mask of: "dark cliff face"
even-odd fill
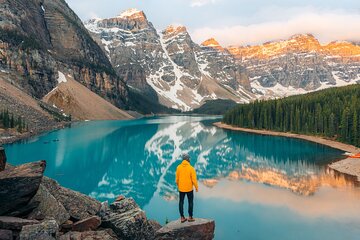
[[[42,98],[57,85],[58,71],[69,74],[93,91],[109,100],[119,107],[125,106],[127,101],[127,89],[125,83],[117,76],[105,54],[89,34],[78,17],[63,0],[2,0],[0,7],[0,67],[15,73],[20,73],[20,77],[15,79],[15,83],[37,98]]]

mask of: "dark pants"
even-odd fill
[[[187,195],[188,201],[188,212],[190,217],[194,216],[193,215],[193,200],[194,196],[193,191],[189,192],[179,192],[180,197],[179,204],[179,210],[181,217],[184,217],[184,213],[183,208],[185,195]]]

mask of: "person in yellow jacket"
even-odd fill
[[[191,222],[195,221],[193,217],[193,200],[194,196],[193,191],[193,187],[195,187],[197,193],[198,191],[198,186],[196,174],[195,170],[190,164],[190,158],[188,154],[183,154],[182,158],[183,160],[181,164],[179,164],[176,170],[176,183],[178,187],[179,193],[179,210],[181,218],[182,223],[188,220],[190,222]],[[189,217],[187,220],[184,216],[183,208],[185,195],[187,196],[188,200],[188,209]]]

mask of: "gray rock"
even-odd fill
[[[116,240],[118,239],[114,233],[111,229],[105,229],[107,230],[96,231],[76,232],[69,232],[59,237],[59,240]]]
[[[58,71],[66,71],[79,81],[90,89],[118,106],[125,106],[127,99],[127,88],[125,84],[115,73],[106,55],[91,37],[79,18],[70,8],[65,1],[21,0],[2,0],[0,7],[0,19],[2,20],[1,31],[7,33],[3,39],[4,43],[0,46],[2,54],[2,67],[20,76],[12,79],[15,85],[19,86],[32,96],[41,99],[57,85]],[[17,41],[12,37],[7,36],[17,36]],[[47,10],[42,11],[42,7]],[[23,39],[24,44],[20,44]]]
[[[155,231],[152,224],[150,224],[146,217],[145,212],[139,208],[135,201],[131,198],[128,198],[114,203],[110,205],[110,209],[105,215],[102,219],[102,227],[111,228],[120,239],[131,240],[153,239],[155,235]]]
[[[108,211],[110,210],[109,206],[108,201],[103,202],[101,203],[101,207],[100,210],[98,214],[101,218],[105,216]]]
[[[58,202],[62,204],[71,217],[77,220],[81,220],[92,216],[97,214],[101,207],[101,203],[98,201],[90,197],[80,193],[63,187],[59,185],[56,181],[46,177],[45,176],[42,183],[51,194]]]
[[[36,208],[37,208],[40,203],[37,201],[30,201],[27,205],[20,207],[15,210],[12,211],[8,213],[6,213],[7,216],[20,217],[26,217]]]
[[[40,223],[36,220],[31,220],[14,217],[4,216],[0,216],[0,229],[14,230],[17,231],[21,230],[23,226],[36,224]]]
[[[72,229],[72,231],[83,232],[87,231],[96,230],[101,224],[101,218],[97,216],[94,216],[87,218],[77,222],[73,224]]]
[[[195,222],[189,222],[181,223],[180,220],[173,221],[166,225],[156,232],[156,240],[170,240],[174,239],[181,240],[199,240],[197,239],[206,240],[211,240],[214,238],[215,224],[213,220],[197,218],[196,217]]]
[[[71,230],[73,225],[73,221],[69,220],[68,220],[60,226],[61,230],[61,231],[66,232],[70,231]]]
[[[322,85],[335,86],[337,83],[336,79],[340,79],[347,82],[356,80],[360,69],[360,58],[356,55],[350,53],[355,52],[356,46],[350,43],[338,42],[332,42],[326,45],[321,45],[317,39],[311,34],[299,34],[293,36],[289,39],[267,43],[261,45],[251,46],[230,47],[228,50],[237,58],[237,63],[243,65],[246,69],[251,81],[258,81],[262,87],[268,88],[279,84],[285,87],[293,87],[308,91],[315,90]],[[281,95],[287,94],[280,91]],[[253,90],[255,93],[258,89]],[[270,96],[264,96],[265,98]]]
[[[65,222],[70,218],[69,214],[61,203],[55,199],[55,197],[41,184],[38,191],[34,197],[31,201],[32,202],[39,202],[39,203],[38,207],[33,210],[28,217],[30,219],[36,219],[40,220],[47,219],[55,219],[59,225],[63,224]]]
[[[5,215],[3,214],[9,213],[19,208],[26,206],[38,190],[39,186],[41,182],[46,165],[46,161],[38,161],[40,162],[35,162],[21,165],[16,167],[4,170],[0,172],[0,215]]]
[[[8,230],[0,229],[0,239],[3,240],[13,240],[13,234],[11,230]]]
[[[162,228],[161,224],[154,220],[148,220],[148,223],[151,225],[155,232]]]
[[[32,225],[28,225],[23,227],[20,233],[20,240],[52,240],[56,239],[59,226],[55,220],[48,220],[41,223]]]

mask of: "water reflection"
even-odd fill
[[[92,148],[102,152],[101,156],[92,154],[94,159],[103,159],[101,165],[96,174],[92,173],[88,176],[92,183],[97,178],[97,184],[92,184],[90,195],[101,200],[111,200],[121,194],[134,197],[141,206],[148,204],[153,195],[157,194],[168,200],[175,200],[177,196],[177,191],[174,181],[176,168],[179,163],[179,157],[183,151],[189,152],[198,174],[198,178],[207,186],[214,186],[219,179],[243,180],[261,183],[287,189],[299,194],[308,195],[314,194],[319,187],[324,185],[339,186],[350,186],[355,183],[343,177],[337,177],[331,172],[326,170],[324,163],[339,157],[340,152],[323,146],[297,140],[278,137],[271,137],[225,131],[216,128],[211,125],[211,121],[190,121],[184,118],[183,121],[167,122],[145,122],[139,125],[121,127],[115,130],[102,139],[100,143],[93,143]],[[93,170],[93,165],[89,164],[88,168]],[[80,184],[79,189],[85,189]],[[93,161],[84,161],[88,163]]]
[[[339,158],[343,152],[301,140],[228,131],[216,128],[211,124],[219,119],[200,117],[164,117],[129,121],[112,121],[83,123],[75,127],[54,132],[16,144],[5,146],[10,163],[17,164],[44,159],[48,162],[46,174],[58,180],[62,185],[95,197],[102,201],[107,200],[112,201],[118,194],[133,197],[149,216],[163,223],[166,217],[170,219],[177,218],[177,191],[174,180],[176,167],[180,162],[180,156],[184,151],[188,152],[197,171],[200,184],[200,190],[195,199],[196,215],[217,219],[216,235],[218,239],[237,239],[240,231],[242,239],[252,239],[251,235],[261,239],[271,235],[286,239],[298,239],[289,237],[291,231],[298,233],[299,225],[304,239],[321,239],[325,236],[329,239],[336,239],[340,236],[346,236],[350,239],[360,233],[360,229],[352,226],[360,223],[359,189],[354,187],[356,183],[353,179],[326,169],[326,164]],[[311,234],[315,231],[320,231],[316,237]],[[286,226],[288,232],[281,233]],[[337,233],[331,230],[340,228]]]

